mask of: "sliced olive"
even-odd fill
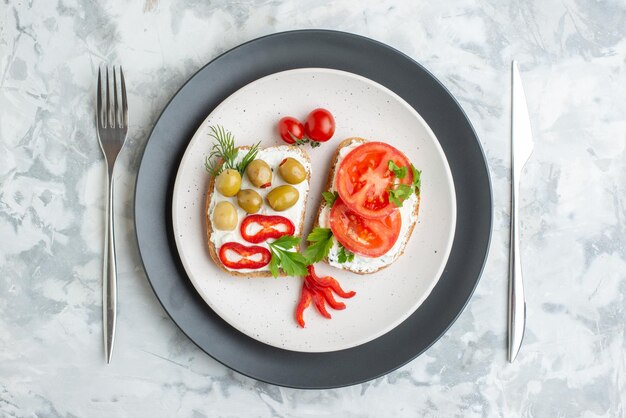
[[[236,228],[238,221],[238,217],[237,212],[233,204],[227,201],[223,201],[216,204],[214,209],[213,218],[213,225],[216,229],[223,230],[233,230]]]
[[[257,187],[264,188],[271,186],[272,180],[272,171],[269,165],[265,161],[258,159],[251,162],[247,167],[246,172],[249,179],[253,185]]]
[[[258,212],[263,202],[262,198],[259,193],[251,189],[240,190],[237,194],[237,199],[239,206],[243,209],[248,213],[254,213]]]
[[[236,170],[232,169],[226,169],[219,174],[215,180],[216,187],[218,191],[224,196],[229,197],[236,195],[239,191],[241,186],[241,177],[240,173]]]
[[[293,158],[286,158],[280,163],[279,168],[279,172],[282,177],[287,183],[294,184],[298,184],[305,180],[307,176],[307,172],[301,163],[297,160]]]
[[[290,185],[283,185],[278,187],[277,187],[270,191],[267,196],[267,200],[269,204],[274,210],[279,211],[283,211],[295,205],[299,198],[299,194],[298,190],[294,187]]]

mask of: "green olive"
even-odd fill
[[[283,160],[279,166],[279,172],[282,177],[287,183],[294,184],[298,184],[305,180],[307,176],[307,172],[301,163],[297,160],[293,158],[287,158]]]
[[[264,188],[271,186],[272,178],[272,171],[269,165],[264,161],[259,159],[255,159],[247,166],[246,171],[247,175],[252,184],[257,187]]]
[[[298,190],[294,187],[290,185],[283,185],[278,187],[277,187],[270,191],[267,196],[267,200],[269,204],[274,210],[279,211],[283,211],[295,205],[299,198],[299,194]]]
[[[236,228],[238,221],[238,216],[235,208],[233,204],[227,201],[223,201],[216,204],[214,209],[213,218],[213,224],[216,229],[223,230],[233,230]]]
[[[258,212],[263,202],[262,198],[259,193],[251,189],[240,190],[237,194],[237,199],[239,206],[243,209],[248,213],[254,213]]]
[[[230,197],[236,195],[240,189],[241,185],[241,177],[240,173],[236,170],[232,169],[226,169],[219,174],[215,180],[216,187],[219,192],[226,197]]]

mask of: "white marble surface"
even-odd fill
[[[626,415],[626,201],[626,6],[623,1],[529,0],[512,2],[459,0],[442,2],[376,1],[164,1],[126,2],[4,0],[0,1],[0,416],[436,416],[617,417]],[[332,28],[358,33],[386,42],[420,61],[452,91],[471,118],[489,160],[495,200],[494,237],[485,273],[468,307],[444,337],[422,356],[395,372],[371,382],[338,390],[300,391],[263,384],[229,371],[195,347],[175,326],[157,303],[140,266],[132,225],[132,193],[140,152],[154,119],[177,88],[205,62],[235,45],[265,34],[297,28]],[[104,62],[125,64],[132,116],[129,148],[122,158],[118,174],[119,322],[114,363],[104,365],[101,332],[102,161],[93,126],[93,97],[96,68]],[[525,343],[515,364],[505,362],[505,306],[508,240],[509,94],[509,61],[515,57],[521,62],[536,144],[522,187],[523,253],[527,284],[528,323]]]

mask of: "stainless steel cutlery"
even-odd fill
[[[97,91],[97,109],[96,118],[98,139],[104,156],[107,167],[106,229],[104,243],[103,292],[103,326],[105,351],[107,364],[111,361],[115,336],[117,303],[117,287],[114,221],[114,180],[113,176],[115,163],[127,136],[128,126],[128,104],[124,76],[121,65],[118,69],[119,81],[114,65],[112,71],[112,81],[109,76],[109,67],[105,71],[104,83],[100,68],[98,72]]]
[[[513,363],[521,346],[524,334],[526,318],[526,309],[523,279],[520,259],[519,212],[519,188],[521,173],[533,150],[533,142],[527,105],[517,63],[512,61],[512,71],[511,150],[511,221],[510,258],[508,304],[508,361]]]

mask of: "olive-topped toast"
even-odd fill
[[[251,277],[265,277],[283,275],[306,275],[306,266],[303,257],[299,252],[299,245],[302,234],[307,197],[310,185],[311,163],[308,154],[299,147],[283,145],[261,149],[258,145],[236,147],[231,133],[220,127],[212,127],[213,148],[206,161],[206,166],[210,179],[206,195],[206,224],[209,254],[218,266],[232,275]]]

